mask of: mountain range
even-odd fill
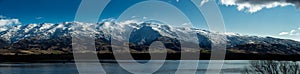
[[[110,21],[95,23],[71,22],[57,23],[59,24],[47,23],[38,24],[18,25],[6,25],[0,27],[0,49],[3,49],[0,52],[7,53],[13,53],[12,51],[24,50],[22,53],[26,54],[35,52],[33,50],[50,51],[54,51],[57,53],[72,53],[72,35],[81,34],[91,34],[91,36],[95,38],[96,49],[99,51],[111,52],[111,47],[114,46],[110,43],[112,39],[119,40],[124,40],[128,39],[131,50],[135,52],[143,52],[148,51],[149,46],[155,41],[159,41],[163,43],[168,50],[168,52],[177,52],[181,50],[180,42],[193,43],[198,45],[202,48],[193,50],[200,50],[203,52],[210,52],[211,48],[211,44],[218,41],[210,38],[210,35],[225,35],[227,44],[226,43],[228,53],[239,53],[270,54],[300,54],[300,42],[292,40],[286,39],[282,39],[270,37],[262,37],[256,36],[242,35],[235,33],[225,33],[211,32],[211,31],[184,26],[173,26],[155,22],[139,22],[132,20],[127,20],[129,21],[119,22]],[[29,52],[30,51],[25,52],[25,50],[32,50]],[[119,49],[123,49],[121,46]]]

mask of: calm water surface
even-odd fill
[[[25,63],[21,64],[0,64],[0,74],[78,74],[78,72],[74,63]],[[243,70],[245,67],[249,65],[249,61],[247,60],[226,60],[224,64],[222,69],[222,73],[227,74],[240,74]],[[119,66],[118,63],[117,63],[113,61],[107,61],[109,62],[101,63],[107,74],[130,74],[130,72],[128,72]],[[176,71],[180,61],[176,60],[169,60],[164,63],[164,64],[159,70],[154,73],[156,74],[174,74]],[[208,60],[201,60],[198,65],[198,68],[196,73],[199,74],[204,74],[208,65]],[[92,70],[94,69],[88,68],[85,69],[88,70]],[[191,69],[184,69],[184,71],[188,71]],[[138,62],[147,62],[142,60]],[[145,69],[141,69],[144,70],[148,70],[146,67]],[[129,62],[125,62],[129,64],[131,63]]]

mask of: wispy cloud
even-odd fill
[[[300,0],[220,0],[221,4],[228,6],[237,6],[237,9],[240,11],[246,11],[252,13],[259,11],[265,8],[267,9],[277,7],[282,7],[287,6],[291,5],[289,6],[294,6],[298,8],[300,7]]]
[[[34,19],[39,19],[37,20],[42,19],[43,19],[43,17],[37,17]]]
[[[210,0],[202,0],[200,6],[202,6]]]
[[[290,33],[288,32],[280,32],[279,35],[288,35]]]
[[[10,25],[15,24],[21,24],[19,20],[17,19],[0,19],[0,26]]]
[[[200,6],[201,6],[208,2],[210,0],[202,0],[200,4]],[[176,2],[179,2],[181,0],[176,0]]]
[[[296,29],[295,29],[285,32],[281,32],[277,35],[286,36],[300,36],[300,28]]]
[[[20,19],[12,19],[2,15],[0,15],[0,26],[11,25],[16,24],[20,24],[22,23],[18,20]]]

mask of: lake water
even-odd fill
[[[18,64],[0,64],[0,74],[78,74],[78,71],[76,67],[75,63],[20,63]],[[223,65],[221,73],[228,74],[239,74],[243,71],[245,67],[249,65],[249,61],[247,60],[226,60]],[[127,71],[118,65],[118,63],[111,61],[107,61],[109,62],[102,62],[101,64],[103,67],[107,74],[129,74],[131,73]],[[169,61],[165,61],[164,65],[161,68],[154,73],[156,74],[174,74],[178,69],[178,65],[180,61],[176,60],[167,60]],[[205,73],[206,69],[208,65],[208,60],[200,60],[199,64],[198,64],[197,74],[201,74]],[[147,71],[148,69],[146,68],[139,72]],[[87,70],[93,70],[95,69],[89,68],[84,69]],[[188,71],[191,69],[183,69],[183,71]],[[138,62],[146,62],[142,60]],[[129,62],[125,62],[129,64],[131,63]],[[95,74],[95,73],[90,72],[90,73]]]

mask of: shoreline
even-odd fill
[[[0,55],[0,63],[75,63],[73,54],[45,54],[43,55]],[[287,55],[269,54],[244,54],[230,53],[226,54],[225,59],[210,59],[210,54],[208,53],[201,53],[199,59],[183,59],[186,60],[273,60],[292,61],[300,61],[300,58],[298,58],[299,55]],[[147,53],[131,53],[131,54],[135,60],[150,60],[151,56]],[[103,60],[115,60],[113,53],[100,53],[96,55],[98,55],[98,59],[103,62]],[[155,60],[181,60],[180,55],[182,54],[180,53],[168,53],[166,59],[152,59]],[[96,62],[91,60],[93,59],[86,57],[81,57],[85,59],[79,59],[88,62]],[[87,53],[85,54],[79,54],[82,55],[89,55],[93,53]],[[153,53],[159,55],[161,54],[159,53]],[[127,59],[119,59],[122,60],[129,60]],[[194,54],[192,53],[187,53],[190,54]]]

